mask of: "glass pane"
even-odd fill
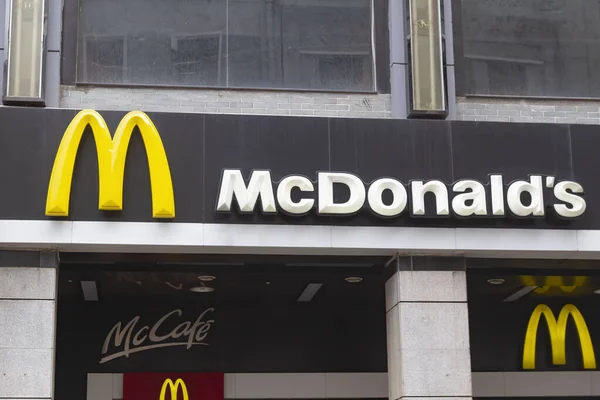
[[[224,86],[225,82],[226,0],[81,0],[79,31],[78,81],[92,83],[194,86]]]
[[[600,97],[600,82],[597,78],[600,68],[600,0],[461,0],[464,49],[465,74],[468,78],[466,92],[472,94],[576,97]]]
[[[345,90],[373,90],[373,58],[371,40],[371,0],[229,0],[229,75],[229,86]]]
[[[78,77],[79,82],[156,85],[252,87],[351,90],[373,90],[373,58],[371,40],[371,0],[81,0]]]
[[[10,37],[9,70],[7,92],[7,97],[40,98],[42,94],[41,89],[42,47],[41,37],[44,27],[44,5],[43,0],[13,0],[11,16]]]

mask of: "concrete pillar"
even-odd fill
[[[53,397],[56,320],[57,278],[58,265],[56,253],[0,251],[0,399],[49,399]]]
[[[399,259],[389,266],[389,278],[386,283],[386,294],[389,400],[403,399],[470,399],[472,395],[468,316],[465,263],[463,258],[408,257]]]

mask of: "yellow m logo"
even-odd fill
[[[163,384],[161,390],[159,400],[165,400],[168,387],[170,390],[170,400],[177,400],[177,395],[180,386],[183,394],[183,400],[189,400],[189,396],[187,391],[187,387],[182,379],[177,379],[174,384],[171,379],[166,379]]]
[[[169,165],[161,139],[153,123],[145,113],[138,111],[129,112],[120,122],[113,138],[102,116],[94,110],[82,110],[76,115],[67,128],[61,141],[54,164],[49,184],[46,207],[46,216],[68,216],[72,178],[76,156],[85,128],[90,125],[96,143],[99,177],[99,210],[122,210],[123,198],[124,170],[128,147],[134,127],[138,127],[144,142],[148,163],[151,185],[153,218],[175,218],[174,196]]]
[[[593,346],[588,328],[584,318],[578,309],[573,305],[565,305],[561,310],[557,320],[551,309],[546,305],[541,304],[536,307],[531,315],[526,332],[523,353],[523,369],[535,369],[536,338],[539,324],[541,317],[544,316],[549,330],[552,355],[552,360],[554,365],[562,365],[566,364],[566,346],[565,344],[567,323],[571,315],[577,329],[583,361],[583,365],[585,369],[596,369],[596,364],[595,355]]]

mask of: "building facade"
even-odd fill
[[[0,148],[0,178],[6,189],[0,197],[0,399],[114,400],[337,399],[454,399],[600,398],[595,346],[600,338],[600,327],[595,316],[600,292],[599,145],[600,104],[594,88],[598,57],[600,2],[585,0],[0,0],[0,54],[3,64]]]

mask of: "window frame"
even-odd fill
[[[255,90],[281,92],[283,91],[294,92],[356,93],[374,94],[379,93],[389,94],[391,92],[389,64],[390,56],[388,26],[388,16],[389,2],[394,0],[370,0],[371,44],[370,42],[372,71],[371,77],[372,83],[372,90],[340,89],[325,89],[231,86],[182,85],[162,84],[112,83],[102,83],[82,82],[77,79],[79,40],[79,14],[80,0],[64,0],[63,13],[62,49],[61,80],[62,85],[80,86],[144,88],[169,88],[223,90]]]
[[[480,98],[516,99],[547,100],[587,101],[596,101],[600,100],[600,95],[591,97],[581,96],[571,96],[517,95],[489,94],[482,94],[472,93],[471,85],[469,84],[466,69],[467,59],[475,59],[473,56],[469,57],[464,55],[464,36],[462,26],[462,4],[461,0],[453,0],[451,6],[453,26],[453,49],[455,64],[455,86],[456,96],[475,99]],[[527,65],[531,65],[535,64],[535,60],[523,60],[522,64]]]

